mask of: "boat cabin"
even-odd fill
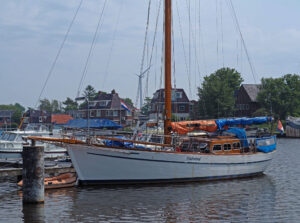
[[[205,153],[222,154],[231,154],[244,152],[243,148],[241,147],[241,143],[239,139],[232,137],[221,136],[217,136],[212,138],[206,137],[196,137],[184,138],[180,146],[181,152]]]

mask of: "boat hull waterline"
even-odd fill
[[[129,183],[174,182],[196,181],[244,177],[262,174],[264,172],[272,158],[274,152],[268,153],[261,153],[237,155],[216,155],[200,154],[172,153],[140,150],[131,150],[91,146],[75,145],[68,145],[68,151],[78,175],[79,181],[84,184],[100,184]]]

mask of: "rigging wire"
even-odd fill
[[[221,24],[220,23],[221,27],[221,35],[222,51],[222,64],[224,68],[224,40],[223,35],[224,37],[223,26],[223,11],[222,7],[223,9],[222,1],[220,1],[220,12],[221,16],[220,18],[221,22],[220,20]]]
[[[255,79],[256,73],[253,65],[249,54],[241,31],[238,19],[233,5],[232,0],[229,0],[229,4],[227,1],[228,6],[232,13],[232,16],[234,21],[239,34],[241,39],[242,45],[245,51],[246,56],[249,64],[250,68],[255,84],[256,84],[256,77]]]
[[[151,9],[151,0],[149,0],[148,5],[147,13],[146,28],[145,32],[144,43],[142,55],[142,59],[141,64],[139,76],[143,71],[144,69],[144,63],[146,50],[147,44],[148,34],[149,24]],[[135,106],[137,106],[139,98],[139,94],[137,94]]]
[[[80,0],[79,5],[78,5],[74,15],[71,21],[65,34],[62,42],[57,53],[53,62],[47,75],[47,77],[45,81],[41,91],[39,95],[38,99],[35,105],[35,108],[37,108],[37,106],[41,99],[41,97],[49,80],[52,73],[54,69],[61,52],[65,44],[67,38],[69,34],[74,22],[81,7],[83,0]]]
[[[217,40],[216,45],[217,61],[217,66],[219,66],[219,38],[218,40],[219,35],[218,20],[218,0],[215,0],[216,8],[216,13],[215,11],[216,15],[216,42]]]
[[[79,84],[77,93],[77,97],[79,97],[80,93],[83,83],[84,80],[87,74],[87,70],[89,62],[90,62],[90,58],[93,50],[95,46],[96,41],[98,34],[99,28],[102,26],[103,22],[101,23],[104,12],[106,6],[107,0],[105,0],[103,6],[101,11],[100,9],[99,17],[97,25],[93,38],[89,51],[84,68],[83,70],[81,79]]]
[[[188,77],[189,90],[191,90],[191,79],[189,73],[188,65],[187,63],[187,59],[185,47],[184,43],[183,34],[182,30],[181,19],[179,11],[178,1],[176,0],[176,6],[178,19],[178,23],[180,32],[181,39],[183,50],[185,65],[186,69],[186,73]],[[191,95],[191,92],[190,93]]]
[[[155,28],[154,35],[151,48],[150,58],[148,63],[148,67],[150,67],[152,63],[154,47],[156,42],[157,31],[158,27],[159,20],[161,7],[162,0],[160,0],[157,12]],[[145,89],[146,91],[145,96],[148,96],[148,84],[149,80],[150,68],[147,73],[146,80],[146,89]]]
[[[116,33],[120,18],[121,13],[123,8],[124,2],[124,0],[122,0],[120,6],[117,17],[116,23],[114,29],[112,40],[112,41],[108,57],[108,59],[105,69],[104,75],[104,79],[102,83],[102,88],[104,88],[104,86],[105,86],[108,74],[108,70],[110,65],[111,57],[113,51],[115,39]]]

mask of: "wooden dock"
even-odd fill
[[[71,166],[58,165],[57,166],[49,167],[45,167],[45,174],[47,174],[51,176],[56,175],[63,173],[70,172],[75,172],[74,168],[70,165]],[[0,177],[12,177],[16,176],[17,177],[22,176],[22,168],[1,168],[0,171]]]

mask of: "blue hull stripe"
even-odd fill
[[[189,161],[185,162],[181,161],[177,161],[159,160],[145,159],[139,158],[127,157],[117,156],[101,154],[95,153],[87,152],[87,154],[99,156],[109,157],[113,158],[124,159],[136,160],[152,162],[162,162],[171,163],[188,164],[196,164],[201,165],[205,164],[214,165],[237,165],[253,163],[259,163],[264,162],[272,160],[270,159],[259,161],[250,162],[234,163],[207,163],[191,162]]]
[[[230,179],[239,178],[251,177],[261,175],[264,173],[262,172],[255,172],[257,173],[245,174],[236,175],[222,176],[204,177],[184,178],[163,179],[145,179],[119,180],[79,180],[79,183],[83,185],[102,184],[110,185],[115,184],[144,184],[149,183],[147,184],[154,183],[152,184],[159,183],[167,183],[194,182],[200,181],[221,180],[226,180]]]

